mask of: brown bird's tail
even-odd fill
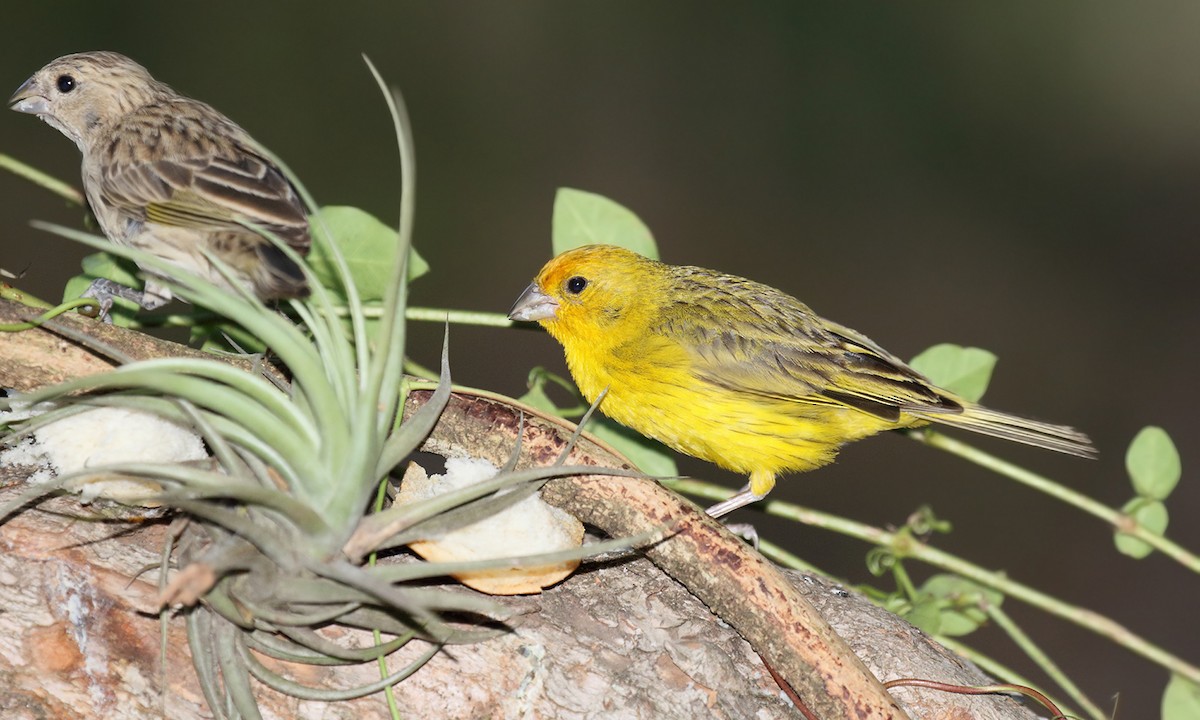
[[[278,247],[272,243],[264,241],[259,243],[256,249],[260,260],[259,271],[253,278],[255,293],[262,299],[304,298],[311,294],[302,269]]]
[[[1087,435],[1071,427],[1047,423],[994,410],[982,406],[965,404],[961,413],[912,412],[912,414],[925,420],[1050,450],[1085,458],[1096,458],[1098,452]]]

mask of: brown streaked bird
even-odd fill
[[[61,56],[35,73],[9,98],[10,108],[35,115],[74,141],[82,153],[82,180],[87,199],[105,235],[115,243],[141,249],[226,288],[230,285],[204,255],[204,249],[230,266],[238,282],[263,300],[303,297],[309,292],[301,268],[253,226],[274,235],[302,256],[311,245],[306,205],[281,170],[243,129],[207,104],[180,95],[132,60],[115,52],[97,51]],[[157,272],[143,267],[149,276],[143,294],[104,280],[95,281],[85,296],[97,298],[106,313],[114,294],[130,298],[150,310],[171,300],[170,290],[156,281]]]

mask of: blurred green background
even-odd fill
[[[549,255],[550,211],[556,187],[571,186],[605,194],[635,210],[656,233],[665,261],[720,268],[780,287],[906,358],[939,341],[983,346],[1001,356],[987,404],[1084,428],[1102,450],[1097,463],[981,440],[978,444],[1119,506],[1131,495],[1123,467],[1124,448],[1140,426],[1159,423],[1172,433],[1187,463],[1199,447],[1191,416],[1200,400],[1195,278],[1200,250],[1200,4],[1183,2],[866,4],[654,2],[209,3],[24,3],[5,7],[6,40],[0,51],[0,83],[11,90],[50,59],[69,52],[107,48],[127,53],[176,89],[217,106],[290,163],[321,203],[358,205],[391,222],[397,211],[399,170],[384,105],[359,57],[365,51],[408,98],[418,147],[417,245],[434,269],[412,289],[413,304],[504,312]],[[851,446],[832,468],[783,480],[774,495],[881,525],[897,524],[926,501],[956,529],[935,544],[1108,615],[1192,661],[1200,660],[1199,578],[1156,556],[1140,562],[1115,554],[1105,526],[961,461],[890,435]],[[1119,717],[1156,718],[1166,673],[1103,641],[1010,601],[1006,607],[1106,709],[1119,694]],[[55,300],[84,250],[27,227],[31,217],[77,226],[81,213],[16,177],[0,175],[0,268],[23,274],[19,286]],[[517,396],[535,363],[565,372],[559,348],[541,332],[455,327],[450,340],[456,381]],[[78,152],[67,139],[28,116],[0,113],[0,150],[78,184]],[[864,582],[863,545],[745,515],[764,533],[834,574]],[[1200,547],[1198,484],[1185,482],[1173,495],[1171,536],[1190,548]],[[435,363],[442,328],[421,325],[409,345],[417,360]],[[1001,660],[1025,667],[995,629],[976,638]],[[683,471],[738,486],[742,480],[684,458]]]

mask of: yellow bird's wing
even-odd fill
[[[719,276],[724,282],[713,283],[717,289],[684,304],[676,304],[666,309],[660,331],[672,333],[691,353],[694,374],[705,381],[734,392],[799,403],[853,408],[889,420],[898,421],[901,412],[960,413],[963,406],[899,359],[854,330],[823,320],[795,298],[769,287],[730,276]]]

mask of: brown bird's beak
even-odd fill
[[[536,284],[531,284],[520,296],[508,314],[509,320],[528,321],[538,321],[554,317],[558,304],[555,300],[541,291]]]
[[[17,89],[8,102],[8,106],[15,111],[38,115],[47,112],[48,107],[46,98],[39,95],[37,85],[32,77]]]

